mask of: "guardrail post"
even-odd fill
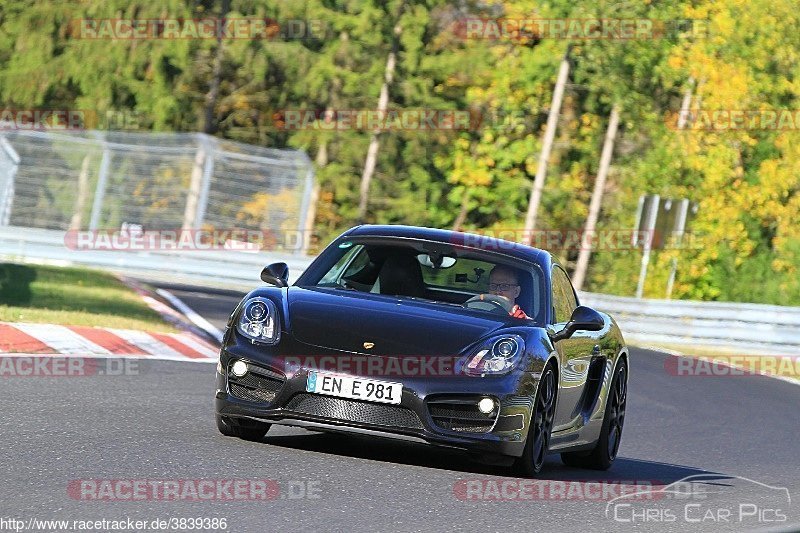
[[[643,298],[644,285],[647,273],[653,239],[653,234],[659,209],[660,199],[660,195],[654,195],[653,200],[652,209],[650,210],[646,228],[646,235],[644,245],[644,250],[640,270],[636,293],[636,298]]]
[[[204,138],[200,136],[199,146],[196,153],[192,170],[190,185],[187,194],[187,198],[182,227],[184,231],[197,227],[197,222],[199,211],[199,202],[203,187],[204,169],[204,163],[206,159],[206,143]]]
[[[195,215],[194,224],[194,228],[201,228],[204,222],[206,212],[208,203],[210,188],[210,182],[213,176],[215,160],[216,146],[216,142],[213,137],[205,138],[205,159],[203,168],[202,183],[198,201],[197,210]]]
[[[5,179],[0,190],[0,226],[6,226],[9,224],[14,195],[14,186],[15,178],[20,160],[19,156],[4,136],[0,136],[0,148],[5,154],[9,162],[7,168]]]
[[[646,195],[642,194],[639,198],[637,208],[635,220],[638,221],[635,223],[639,226],[646,199]],[[631,244],[633,247],[637,247],[639,243],[639,227],[635,227],[633,233],[632,232]]]
[[[96,230],[100,222],[100,218],[102,214],[102,208],[107,187],[108,177],[111,155],[110,150],[105,142],[103,144],[103,152],[99,172],[98,181],[95,192],[89,226],[89,230]]]
[[[685,229],[689,206],[689,199],[683,199],[680,204],[675,226],[675,233],[674,237],[676,246],[680,246]],[[670,299],[673,291],[677,270],[677,266],[678,262],[677,258],[673,258],[671,263],[671,269],[668,281],[666,293],[666,298]]]
[[[76,198],[73,209],[73,214],[70,221],[69,230],[80,230],[82,225],[83,216],[88,192],[88,179],[89,165],[91,157],[90,154],[86,154],[83,159],[80,172],[78,178]]]

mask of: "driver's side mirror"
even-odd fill
[[[549,334],[553,342],[570,338],[575,332],[580,330],[587,331],[600,331],[605,325],[604,319],[598,311],[586,306],[578,306],[573,312],[569,321],[563,329]]]
[[[288,279],[289,271],[287,263],[279,262],[281,263],[274,263],[267,266],[262,270],[260,277],[265,282],[280,287],[284,287],[288,286]]]

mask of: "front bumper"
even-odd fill
[[[216,380],[215,408],[218,415],[328,431],[354,432],[374,436],[409,440],[481,453],[520,457],[524,448],[538,376],[532,372],[515,371],[504,376],[483,377],[451,376],[422,377],[414,376],[392,377],[364,376],[370,379],[384,379],[403,383],[402,402],[396,406],[310,393],[306,391],[308,368],[287,366],[283,357],[269,354],[263,347],[242,343],[235,343],[222,349]],[[479,399],[487,396],[496,400],[497,406],[489,422],[471,422],[465,414]],[[230,375],[230,366],[235,359],[244,359],[254,371],[245,381]]]

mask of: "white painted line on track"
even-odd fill
[[[200,315],[176,296],[167,290],[159,288],[155,292],[163,297],[188,318],[195,325],[210,335],[220,343],[222,343],[223,336],[223,332]]]

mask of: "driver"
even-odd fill
[[[514,304],[509,313],[511,317],[520,318],[529,318],[516,302],[516,298],[519,297],[521,290],[517,270],[503,265],[496,265],[490,273],[489,280],[489,290],[491,294],[502,296],[510,300]]]

